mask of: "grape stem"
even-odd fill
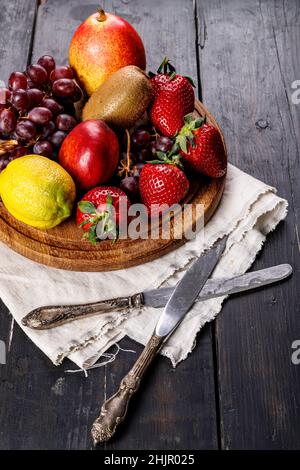
[[[14,150],[15,147],[18,146],[18,141],[16,140],[0,140],[0,156],[4,155],[9,152],[13,150]]]
[[[126,159],[126,163],[122,162],[120,167],[119,170],[119,176],[123,176],[124,172],[126,177],[130,174],[131,170],[131,160],[130,156],[131,140],[130,134],[128,130],[129,129],[125,129],[127,137],[127,144]]]

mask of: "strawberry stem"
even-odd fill
[[[174,76],[176,75],[176,71],[175,67],[171,64],[168,58],[169,57],[164,57],[164,58],[157,71],[158,74],[162,74],[161,73],[171,76],[174,74]],[[172,78],[174,78],[173,76]]]

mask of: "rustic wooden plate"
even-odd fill
[[[119,240],[114,243],[110,241],[103,241],[94,246],[82,239],[82,231],[77,228],[73,217],[54,229],[43,231],[28,226],[14,219],[7,211],[1,202],[0,204],[0,240],[15,251],[28,258],[43,264],[57,268],[76,271],[104,271],[115,270],[137,265],[153,260],[177,248],[186,242],[185,238],[168,240],[164,239],[153,240],[149,239],[127,240]],[[204,219],[205,223],[212,217],[220,201],[224,189],[226,176],[219,179],[206,179],[199,176],[192,181],[189,193],[184,202],[204,205]],[[195,101],[195,113],[202,116],[206,115],[208,121],[221,131],[215,119],[206,109],[202,103]]]

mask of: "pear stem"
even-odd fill
[[[97,8],[98,15],[97,20],[97,21],[102,22],[106,21],[107,18],[104,10],[102,9],[104,8]]]

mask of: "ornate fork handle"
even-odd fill
[[[127,375],[122,380],[118,391],[110,398],[103,403],[100,414],[93,424],[91,432],[94,444],[94,445],[108,441],[115,433],[117,426],[125,419],[129,402],[132,396],[138,389],[141,381],[144,375],[160,348],[165,338],[153,334],[149,341],[134,365]]]
[[[139,308],[143,303],[143,297],[140,293],[132,296],[114,299],[81,305],[59,306],[47,306],[38,308],[32,311],[22,319],[22,324],[25,326],[40,330],[52,328],[71,321],[82,318],[86,316],[90,316],[102,314],[106,314],[112,311],[119,311],[130,308]]]

